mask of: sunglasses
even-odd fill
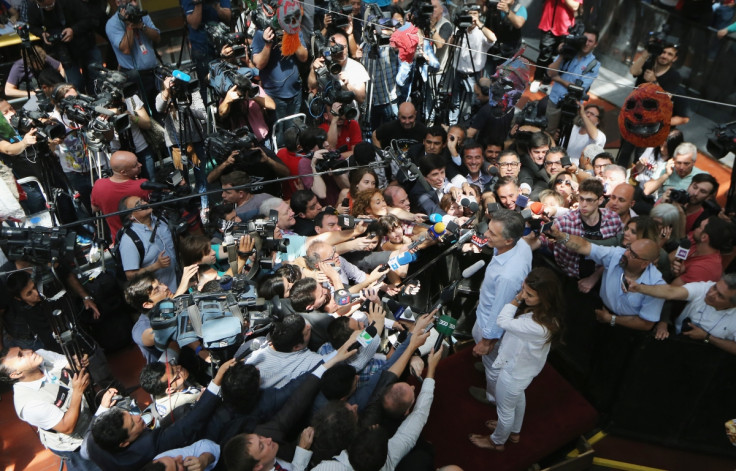
[[[572,187],[572,182],[571,180],[563,179],[558,179],[554,182],[558,185],[563,184]]]

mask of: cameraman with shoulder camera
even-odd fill
[[[548,74],[554,83],[550,91],[546,114],[548,121],[547,132],[552,134],[558,129],[561,116],[561,102],[568,93],[570,85],[575,85],[578,80],[582,81],[583,95],[587,94],[593,82],[597,78],[600,68],[600,63],[593,54],[598,41],[598,31],[586,26],[583,35],[586,41],[580,45],[577,51],[572,58],[563,53],[567,44],[563,43],[562,51],[551,65]]]
[[[149,106],[153,104],[157,90],[154,69],[158,65],[154,47],[160,42],[160,31],[156,28],[147,12],[139,7],[137,0],[116,0],[118,8],[117,14],[110,17],[106,25],[106,33],[121,69],[125,72],[129,79],[141,87],[140,93],[145,96]]]
[[[720,212],[720,208],[713,198],[717,194],[719,186],[718,182],[712,175],[705,173],[700,173],[692,177],[690,185],[685,190],[681,190],[670,188],[665,191],[661,201],[681,206],[686,216],[685,231],[688,233],[698,227],[703,220]]]
[[[206,96],[206,80],[209,62],[217,58],[219,51],[215,51],[213,46],[209,40],[205,27],[207,23],[221,21],[226,24],[230,24],[231,16],[231,0],[180,0],[180,4],[186,18],[189,42],[191,47],[191,57],[195,64],[201,96]]]
[[[218,106],[218,118],[223,122],[227,124],[226,128],[232,130],[240,129],[246,126],[253,132],[260,144],[267,140],[269,133],[269,128],[264,115],[265,110],[276,110],[276,105],[274,101],[270,96],[266,94],[262,87],[251,84],[251,87],[257,89],[258,95],[250,96],[245,92],[235,83],[222,99]],[[244,77],[251,78],[246,75]]]
[[[90,86],[96,75],[88,67],[94,63],[102,63],[102,56],[96,45],[94,30],[99,26],[91,6],[86,2],[79,0],[43,0],[29,3],[28,14],[28,23],[30,27],[30,32],[42,39],[46,51],[62,63],[69,82],[75,85],[78,90],[85,90],[85,79]],[[83,68],[84,78],[79,70]]]
[[[324,55],[315,59],[310,70],[308,82],[310,90],[316,90],[322,88],[317,76],[319,73],[330,72],[328,77],[333,83],[337,82],[342,90],[354,93],[356,101],[362,104],[366,98],[366,83],[371,79],[362,64],[348,57],[348,42],[346,34],[342,31],[335,31],[329,38],[329,55],[331,63],[327,63]]]

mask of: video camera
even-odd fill
[[[25,45],[30,46],[30,28],[28,24],[24,23],[19,23],[15,25],[15,30],[21,41]]]
[[[24,109],[20,109],[9,120],[10,124],[17,130],[20,135],[25,135],[33,128],[37,128],[36,136],[43,140],[62,138],[66,136],[66,130],[64,125],[52,120],[45,122],[41,121],[46,118],[46,115],[40,112],[28,111]]]
[[[431,18],[433,14],[434,8],[430,1],[424,0],[415,0],[412,4],[410,15],[412,19],[412,23],[426,34],[429,32],[431,23]],[[472,20],[470,22],[472,25]]]
[[[722,158],[730,152],[736,153],[736,121],[735,121],[719,125],[714,128],[712,137],[709,137],[707,144],[707,148],[708,152],[718,159]]]
[[[353,9],[351,5],[341,5],[338,0],[331,0],[328,4],[328,13],[331,17],[332,20],[331,27],[342,29],[349,25],[349,17],[352,13]]]
[[[581,22],[575,24],[568,29],[568,34],[563,41],[562,46],[559,53],[562,57],[564,62],[569,62],[578,54],[579,54],[587,42],[587,38],[585,35],[585,25]]]
[[[567,93],[561,100],[559,104],[561,111],[561,120],[568,119],[573,120],[578,114],[580,105],[579,103],[588,99],[589,97],[586,93],[581,79],[576,79],[574,83],[569,84],[567,88]]]
[[[98,101],[102,103],[103,98],[106,102],[105,107],[112,108],[125,108],[124,99],[132,97],[138,93],[138,86],[127,77],[124,73],[107,69],[98,64],[94,64],[89,67],[96,71],[99,78],[96,82],[98,94]]]
[[[650,31],[648,34],[648,40],[645,48],[650,55],[655,58],[661,54],[668,43],[666,38],[670,31],[670,24],[663,24],[659,31]]]
[[[124,8],[121,9],[124,11],[119,13],[120,18],[125,22],[132,24],[137,24],[142,22],[143,18],[148,15],[148,11],[142,9],[138,6],[134,5],[130,3],[127,3]]]
[[[242,67],[227,62],[223,60],[210,62],[209,84],[214,89],[219,96],[225,96],[232,87],[236,86],[241,98],[250,99],[256,97],[259,93],[259,88],[250,81],[254,74],[254,70],[257,72],[257,69]]]
[[[529,101],[519,114],[517,123],[520,127],[526,125],[538,127],[542,130],[546,129],[548,122],[546,116],[540,116],[539,109],[538,110],[539,101]]]
[[[198,80],[182,70],[173,70],[166,66],[159,66],[154,69],[154,73],[161,82],[165,81],[169,77],[173,77],[173,81],[170,88],[171,95],[173,96],[177,103],[191,103],[191,94],[199,88],[199,84]]]
[[[277,2],[267,0],[259,2],[258,8],[254,9],[251,16],[251,19],[256,26],[258,30],[263,31],[270,27],[274,31],[273,48],[279,47],[283,36],[283,31],[278,23],[277,12],[278,6]]]
[[[241,57],[245,55],[245,46],[246,38],[244,33],[240,32],[231,32],[224,23],[216,22],[210,22],[205,25],[205,29],[217,52],[219,54],[223,47],[230,46],[233,51],[232,57]]]
[[[100,99],[96,100],[88,96],[82,95],[65,97],[59,104],[62,113],[70,120],[87,128],[86,130],[92,139],[97,140],[103,140],[109,137],[102,135],[113,131],[121,133],[130,128],[130,116],[126,113],[117,114],[106,107],[115,105],[115,99],[108,94],[103,94]]]
[[[482,8],[478,5],[464,5],[456,11],[453,23],[458,29],[465,30],[469,29],[473,24],[473,19],[469,12],[474,11],[480,12]]]
[[[278,212],[275,210],[271,210],[268,217],[234,224],[230,229],[229,233],[235,241],[246,235],[250,235],[255,238],[255,246],[260,255],[260,259],[266,263],[271,263],[270,256],[271,252],[278,252],[285,253],[289,244],[289,239],[275,239],[274,236],[278,221]]]
[[[253,161],[260,162],[261,150],[256,147],[258,141],[254,134],[250,132],[247,127],[232,131],[224,129],[219,129],[215,132],[209,135],[205,140],[205,151],[206,155],[211,156],[219,165],[227,159],[233,151],[240,151],[235,157],[236,161],[236,165],[241,164],[251,165]]]
[[[45,228],[41,227],[21,228],[1,227],[0,232],[0,247],[10,260],[26,260],[42,264],[46,264],[55,259],[60,261],[73,262],[74,254],[76,247],[76,232],[58,228]]]
[[[365,24],[364,26],[363,39],[369,44],[376,46],[386,46],[390,45],[390,39],[395,25],[393,19],[374,16],[371,16]]]

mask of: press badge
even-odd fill
[[[148,51],[145,45],[144,44],[140,44],[140,46],[141,54],[145,55],[148,54]]]

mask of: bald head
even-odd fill
[[[635,188],[631,184],[625,183],[621,183],[614,188],[607,204],[606,203],[606,208],[615,212],[622,218],[628,214],[634,203],[634,198]]]
[[[115,151],[110,158],[110,165],[114,173],[119,177],[126,177],[130,179],[134,179],[140,174],[141,166],[137,159],[136,155],[128,151]]]
[[[659,246],[653,241],[649,239],[638,239],[631,244],[631,249],[640,257],[650,262],[653,262],[657,260],[659,256]]]
[[[407,130],[411,129],[415,126],[416,122],[416,118],[417,114],[414,105],[410,102],[404,102],[399,107],[398,118],[402,128]]]

